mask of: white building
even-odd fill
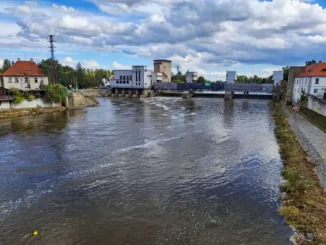
[[[151,81],[153,86],[155,83],[161,83],[163,80],[163,74],[158,72],[152,72],[151,77]]]
[[[284,72],[282,71],[275,71],[274,70],[273,75],[274,86],[279,85],[281,84],[279,83],[283,80]]]
[[[198,79],[198,73],[196,72],[191,72],[187,71],[186,76],[186,83],[195,83]]]
[[[44,75],[38,65],[32,59],[29,61],[21,61],[19,58],[10,68],[1,75],[2,76],[1,87],[7,89],[16,88],[23,91],[35,91],[40,90],[40,84],[48,85],[48,76]]]
[[[306,95],[308,94],[313,95],[317,97],[323,97],[325,92],[326,92],[326,64],[325,62],[321,62],[319,63],[310,65],[305,67],[296,77],[294,81],[294,85],[293,89],[292,98],[293,102],[296,103],[300,100],[302,92],[303,91]]]
[[[229,83],[235,83],[235,82],[237,79],[237,75],[236,71],[227,71],[226,76],[226,82]]]
[[[147,69],[147,66],[132,66],[132,70],[114,70],[114,79],[110,80],[111,88],[130,88],[139,89],[150,88],[152,84],[152,80],[151,79],[152,75],[152,71]]]

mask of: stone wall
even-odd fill
[[[309,109],[314,111],[326,117],[326,101],[320,98],[318,98],[312,95],[309,95],[308,100],[308,107]]]
[[[78,91],[85,96],[92,96],[97,97],[106,96],[107,94],[110,90],[111,89],[83,89]]]
[[[61,105],[62,104],[50,103],[46,102],[42,99],[34,99],[36,100],[30,101],[24,100],[24,101],[18,104],[11,103],[11,108],[16,109],[29,108],[46,107],[60,107]]]

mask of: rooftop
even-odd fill
[[[321,77],[325,76],[326,78],[326,62],[320,62],[315,64],[309,65],[303,68],[299,74],[295,77]]]
[[[31,59],[30,61],[21,61],[19,58],[9,69],[2,74],[2,76],[6,76],[23,77],[29,76],[36,77],[45,77],[38,65]]]

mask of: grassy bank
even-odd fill
[[[319,114],[316,112],[302,106],[299,113],[307,120],[314,125],[319,128],[325,133],[326,133],[326,117],[325,117],[320,114]]]
[[[297,236],[296,240],[298,244],[326,245],[326,194],[321,186],[315,170],[315,165],[308,158],[305,152],[300,145],[288,122],[281,106],[277,104],[274,107],[274,117],[276,125],[275,132],[280,147],[280,151],[284,164],[284,168],[282,172],[285,182],[280,188],[287,194],[283,196],[283,204],[279,211],[285,218],[288,224],[295,228],[302,236]],[[313,241],[309,242],[304,237],[308,234],[309,238],[311,232]]]
[[[3,119],[7,119],[19,117],[28,116],[35,116],[35,115],[51,113],[60,112],[66,110],[66,108],[64,107],[42,107],[40,108],[36,108],[20,109],[16,109],[0,110],[0,120]]]

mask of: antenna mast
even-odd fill
[[[56,63],[54,53],[55,48],[54,43],[55,42],[54,37],[56,36],[52,35],[49,35],[50,39],[50,45],[49,49],[50,47],[51,56],[52,76],[53,84],[56,84],[57,80],[56,82]]]

